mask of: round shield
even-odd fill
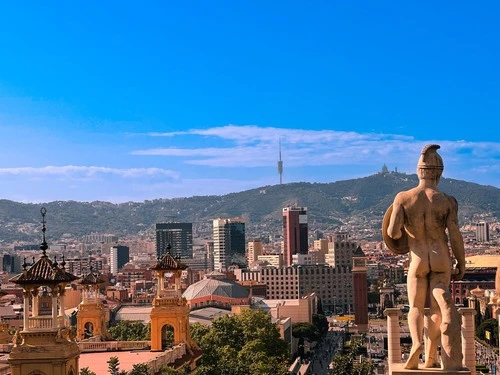
[[[408,236],[404,228],[402,231],[402,237],[396,240],[390,237],[387,233],[388,228],[393,208],[393,205],[391,204],[384,215],[382,226],[382,233],[383,239],[386,245],[390,250],[396,254],[401,255],[408,253],[410,250],[408,244]]]

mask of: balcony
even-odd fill
[[[28,331],[40,331],[56,329],[62,327],[66,327],[66,322],[65,318],[61,316],[57,317],[56,324],[55,328],[53,325],[53,320],[52,316],[38,316],[36,317],[30,317],[28,320]]]

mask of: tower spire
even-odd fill
[[[282,183],[283,167],[283,163],[281,155],[281,136],[279,139],[279,159],[277,164],[278,166],[278,171],[280,179],[280,186]]]
[[[42,207],[40,211],[40,212],[42,216],[42,243],[40,244],[40,248],[42,251],[42,256],[46,257],[46,250],[48,249],[48,245],[46,241],[45,232],[46,232],[46,228],[45,224],[46,224],[45,220],[45,216],[47,211],[45,208],[46,207]]]

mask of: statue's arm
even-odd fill
[[[399,193],[395,199],[393,203],[393,208],[389,223],[387,230],[387,234],[392,238],[396,240],[402,237],[402,233],[404,221],[404,211],[401,203]]]
[[[454,275],[454,280],[460,280],[463,278],[465,271],[465,252],[463,238],[460,232],[458,222],[458,205],[456,199],[450,196],[450,210],[448,215],[447,224],[448,233],[449,235],[451,248],[454,256],[457,261],[457,267],[458,273]]]

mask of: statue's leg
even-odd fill
[[[428,284],[427,276],[417,276],[409,271],[408,278],[408,295],[410,307],[410,310],[408,314],[408,321],[409,329],[412,340],[412,347],[410,351],[409,357],[405,365],[405,369],[418,369],[419,357],[423,350],[422,343],[423,339],[424,319],[424,308]]]
[[[439,308],[436,301],[432,296],[430,303],[431,305],[429,313],[424,317],[424,329],[426,333],[425,342],[425,361],[424,368],[433,368],[440,367],[440,364],[437,351],[440,340],[440,332],[441,316]]]
[[[449,283],[445,282],[437,282],[432,289],[432,294],[434,297],[440,308],[442,319],[440,327],[441,335],[441,350],[442,370],[458,370],[463,369],[463,358],[461,340],[461,318],[456,308],[450,292],[449,293],[448,287]],[[439,281],[439,276],[435,278]]]

